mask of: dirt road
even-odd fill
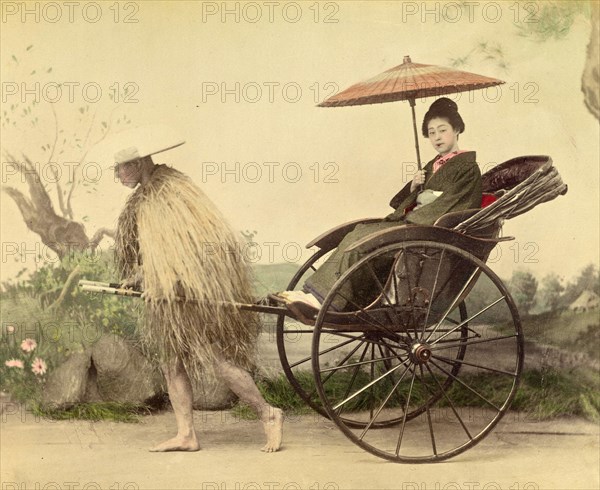
[[[283,451],[271,454],[261,453],[262,432],[258,422],[235,419],[230,412],[194,412],[203,450],[196,453],[149,453],[146,448],[172,434],[174,420],[171,412],[144,418],[141,424],[73,421],[54,422],[40,419],[13,406],[6,406],[1,425],[1,477],[3,490],[116,489],[291,490],[303,488],[316,490],[360,489],[447,490],[477,490],[598,489],[600,485],[599,444],[599,429],[597,425],[580,419],[566,419],[544,422],[529,421],[521,414],[509,413],[497,428],[476,447],[446,462],[424,465],[393,464],[371,455],[348,441],[331,422],[316,415],[308,415],[286,420]]]

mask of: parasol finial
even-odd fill
[[[403,59],[403,64],[412,63],[410,56],[411,55],[405,55]]]

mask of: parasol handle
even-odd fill
[[[413,122],[413,126],[415,145],[417,157],[418,169],[421,170],[422,168],[419,145],[418,142],[418,135],[416,122],[415,105],[415,98],[409,99],[409,103],[411,107]]]
[[[420,151],[418,141],[418,135],[416,122],[415,105],[415,99],[410,97],[409,102],[412,113],[413,124],[413,128],[415,144],[416,154],[417,156],[418,170],[422,170],[422,166],[421,162]],[[420,193],[424,189],[422,184],[419,188]]]

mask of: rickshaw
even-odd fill
[[[317,310],[266,304],[235,304],[238,308],[277,316],[276,339],[283,371],[299,396],[315,411],[328,418],[356,445],[380,458],[403,463],[427,463],[445,460],[468,450],[489,434],[506,413],[517,393],[524,360],[524,339],[518,310],[504,282],[485,264],[500,243],[514,238],[500,236],[502,222],[568,191],[548,155],[514,157],[482,175],[484,196],[481,208],[445,214],[432,226],[408,225],[389,228],[369,235],[350,247],[360,252],[361,259],[342,274]],[[321,262],[357,224],[376,220],[368,219],[343,224],[313,239],[306,247],[316,249],[313,255],[303,264],[289,282],[288,290],[299,288]],[[85,290],[134,295],[141,293],[103,287],[88,281],[80,281]],[[300,349],[311,342],[310,356]],[[341,297],[345,307],[335,307]],[[348,297],[348,289],[359,293]]]

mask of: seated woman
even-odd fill
[[[438,218],[449,212],[480,207],[482,195],[481,186],[481,174],[477,164],[475,152],[459,150],[458,145],[459,134],[465,130],[465,125],[458,111],[456,103],[447,98],[440,98],[432,103],[423,120],[422,131],[424,137],[428,138],[438,155],[425,166],[389,203],[396,210],[378,222],[357,225],[353,231],[347,234],[332,254],[304,284],[304,291],[286,291],[277,295],[287,303],[302,302],[318,308],[327,294],[341,274],[361,258],[359,251],[345,252],[348,247],[368,235],[380,230],[404,224],[433,225]],[[346,302],[341,297],[335,299],[332,305],[340,310],[344,308]]]

